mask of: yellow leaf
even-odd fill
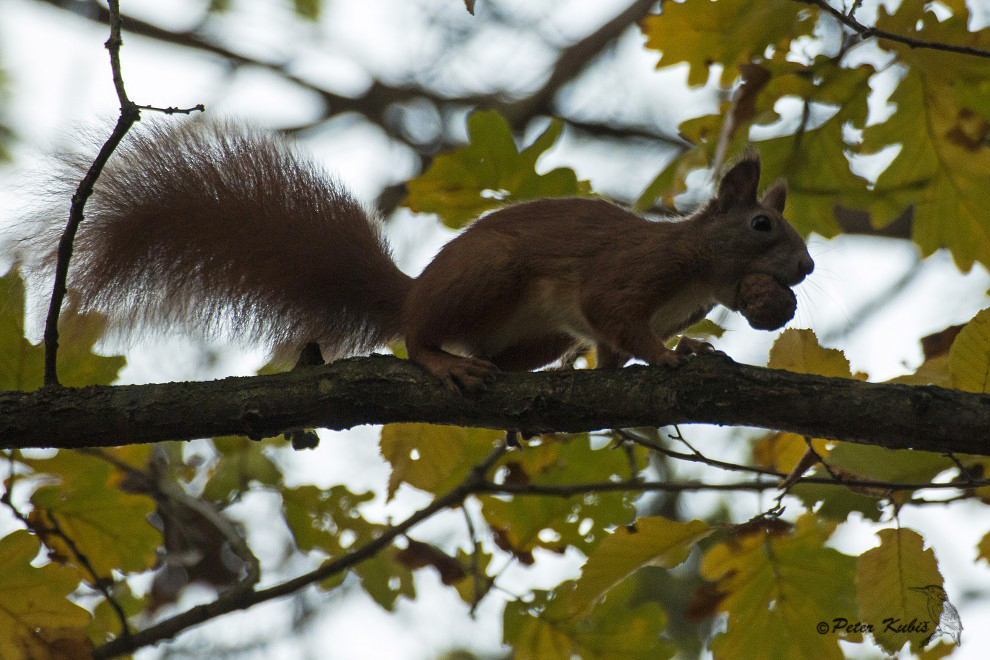
[[[646,565],[673,568],[684,561],[695,544],[710,533],[711,529],[699,519],[685,524],[659,516],[637,518],[632,527],[620,527],[602,540],[589,557],[583,568],[571,598],[572,612],[576,614],[585,612],[614,586],[634,571]]]
[[[977,545],[977,560],[982,559],[990,564],[990,531],[984,535]]]
[[[889,380],[890,383],[909,385],[936,385],[944,387],[952,387],[952,383],[950,371],[950,359],[948,354],[943,354],[925,360],[913,373],[899,376]]]
[[[949,357],[949,370],[953,387],[967,391],[985,393],[990,392],[990,308],[981,311],[961,330],[950,348]]]
[[[921,642],[931,635],[935,627],[929,616],[927,595],[912,589],[935,585],[942,586],[943,582],[933,550],[923,549],[924,539],[914,530],[903,529],[883,529],[878,532],[881,542],[879,546],[862,554],[856,562],[856,586],[860,620],[873,626],[873,638],[887,653],[894,654],[909,641],[912,652],[916,653],[921,650]],[[912,620],[915,624],[913,632],[907,629]],[[887,618],[893,620],[888,624],[883,623]]]
[[[497,540],[502,549],[514,552],[520,559],[527,560],[532,549],[539,547],[561,553],[571,545],[588,554],[607,533],[607,529],[630,522],[634,517],[633,497],[627,492],[581,494],[566,498],[546,498],[535,508],[530,498],[485,496],[480,497],[486,522],[499,535]],[[570,436],[543,436],[539,445],[505,457],[502,462],[508,471],[507,480],[540,485],[559,485],[589,482],[605,482],[628,477],[630,469],[627,454],[608,448],[594,448],[587,433]],[[637,460],[643,460],[643,453],[637,452]]]
[[[666,621],[664,613],[657,603],[642,603],[637,596],[637,584],[632,580],[626,580],[612,590],[607,601],[599,605],[587,616],[575,617],[570,614],[570,597],[574,583],[566,581],[551,592],[535,590],[531,599],[507,603],[503,617],[503,641],[512,647],[512,657],[516,660],[570,660],[575,657],[599,660],[663,660],[674,655],[673,645],[660,637]]]
[[[986,83],[990,74],[990,63],[987,59],[925,49],[916,49],[889,41],[880,41],[881,47],[893,51],[906,72],[889,100],[898,110],[884,122],[865,128],[863,135],[863,152],[875,152],[894,144],[901,148],[891,165],[876,179],[875,192],[898,190],[902,207],[914,204],[913,238],[926,256],[941,247],[949,247],[959,268],[967,271],[974,261],[990,264],[990,216],[985,173],[990,170],[990,87]],[[880,28],[926,40],[987,49],[990,44],[990,29],[969,31],[969,15],[964,4],[955,1],[952,14],[940,21],[924,0],[904,0],[893,13],[879,5],[876,25]]]
[[[855,619],[855,603],[853,585],[854,559],[824,545],[834,525],[823,525],[810,513],[800,518],[793,534],[759,530],[713,546],[702,559],[700,570],[702,577],[717,582],[717,589],[725,595],[718,607],[729,614],[727,628],[713,640],[710,647],[716,658],[747,660],[754,657],[785,660],[843,658],[838,639],[858,640],[862,635],[840,631],[821,634],[816,627],[822,621],[831,622],[836,618]]]
[[[86,651],[74,657],[87,657],[93,648],[85,637],[84,628],[91,618],[89,612],[66,599],[75,590],[80,580],[79,575],[72,570],[50,563],[37,568],[31,565],[41,547],[39,541],[26,530],[18,530],[0,540],[0,658],[7,660],[35,660],[49,658],[70,658],[72,651]]]
[[[661,14],[648,16],[641,25],[646,38],[646,48],[662,51],[658,68],[686,61],[690,65],[688,83],[694,87],[707,82],[710,66],[717,63],[724,66],[720,82],[724,86],[730,85],[735,78],[740,65],[760,59],[771,45],[778,52],[787,52],[791,41],[801,35],[810,34],[815,25],[814,16],[789,0],[721,0],[717,3],[697,1],[679,3],[665,2]]]
[[[47,459],[24,459],[24,463],[60,483],[39,487],[30,498],[34,508],[30,516],[47,529],[56,526],[69,537],[100,577],[111,578],[114,571],[129,572],[143,571],[155,563],[157,550],[162,543],[161,534],[147,519],[157,509],[154,500],[146,495],[124,493],[115,487],[116,474],[108,463],[97,458],[69,450],[61,450],[54,457]],[[76,556],[55,533],[45,537],[45,543],[68,563],[77,564]]]
[[[13,270],[0,278],[0,390],[35,390],[43,384],[44,347],[40,344],[34,345],[24,337],[24,285],[19,273]],[[121,356],[105,357],[92,353],[92,348],[105,329],[105,319],[99,314],[80,315],[68,308],[61,314],[58,362],[60,380],[64,385],[77,386],[96,384],[111,384],[126,361]]]
[[[778,432],[771,432],[759,438],[753,448],[754,462],[758,465],[789,474],[804,456],[808,448],[807,444],[803,436],[794,433]],[[824,457],[828,455],[828,441],[823,439],[814,439],[811,443],[818,455]]]
[[[429,492],[438,493],[457,484],[466,476],[469,469],[492,449],[496,440],[503,436],[502,432],[490,430],[423,424],[391,424],[383,427],[380,442],[381,455],[393,466],[388,485],[388,499],[393,496],[401,483],[405,482],[415,487]]]
[[[813,331],[805,329],[787,329],[776,340],[770,352],[768,368],[783,369],[797,373],[846,378],[852,377],[849,363],[842,352],[836,349],[827,349],[820,346]]]
[[[468,119],[469,145],[435,157],[426,172],[407,182],[408,196],[403,204],[415,212],[436,213],[447,226],[458,229],[481,214],[509,203],[547,197],[589,195],[591,191],[588,181],[579,181],[572,169],[560,168],[544,173],[536,172],[536,164],[541,155],[555,144],[564,125],[557,119],[528,147],[517,150],[510,126],[495,110],[473,112]]]

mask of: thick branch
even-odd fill
[[[635,366],[616,371],[583,370],[505,374],[487,391],[476,395],[451,394],[413,363],[389,357],[345,359],[330,365],[268,376],[230,378],[219,381],[0,393],[0,446],[9,448],[102,446],[238,434],[260,438],[298,427],[348,428],[365,423],[422,422],[492,428],[572,432],[606,428],[693,423],[752,426],[790,431],[805,435],[902,448],[990,455],[990,396],[936,387],[865,383],[849,379],[824,378],[738,364],[722,356],[699,357],[679,369]]]

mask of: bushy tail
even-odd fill
[[[96,187],[77,237],[69,280],[82,309],[107,313],[111,323],[133,328],[182,327],[211,334],[232,334],[278,347],[318,341],[330,357],[368,349],[399,336],[402,304],[411,280],[397,268],[382,237],[378,219],[372,217],[327,173],[298,155],[286,141],[229,122],[171,121],[138,124],[111,158]],[[46,261],[51,264],[65,216],[47,219],[48,226],[33,242],[45,242]]]

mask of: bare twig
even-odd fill
[[[113,582],[111,578],[100,576],[87,556],[81,550],[72,538],[62,529],[53,512],[46,511],[46,518],[33,520],[23,513],[13,504],[12,493],[15,477],[15,457],[13,451],[9,456],[10,469],[9,482],[0,498],[0,502],[8,508],[16,519],[36,534],[44,544],[50,548],[48,537],[55,536],[68,548],[74,560],[89,576],[90,587],[100,592],[115,614],[121,626],[121,638],[129,638],[132,632],[123,608],[111,593]]]
[[[680,482],[627,480],[628,481],[591,482],[560,485],[497,483],[489,482],[478,487],[477,493],[535,496],[571,497],[587,493],[604,492],[673,492],[716,491],[727,492],[775,490],[779,488],[777,481],[744,481],[725,483],[712,483],[697,481]],[[821,477],[802,477],[795,482],[840,487],[866,488],[891,491],[904,491],[958,489],[990,485],[990,479],[976,481],[972,484],[921,482],[888,482],[865,479],[836,479]],[[785,476],[782,472],[777,475]]]
[[[470,566],[470,570],[472,581],[473,593],[469,613],[473,617],[480,602],[491,586],[491,582],[482,588],[480,560],[482,551],[482,546],[477,534],[471,515],[464,503],[461,506],[470,541],[472,545]]]
[[[483,461],[476,465],[459,485],[401,522],[386,529],[375,539],[334,560],[325,563],[315,570],[260,591],[238,591],[224,594],[212,602],[197,606],[135,633],[128,638],[120,637],[96,649],[93,655],[96,659],[109,658],[128,653],[160,641],[173,638],[184,630],[229,612],[246,609],[262,602],[289,595],[300,589],[338,574],[374,556],[419,523],[446,509],[460,505],[471,493],[478,492],[486,482],[486,475],[504,453],[507,448],[501,443]]]
[[[44,332],[45,354],[44,384],[48,387],[59,387],[56,363],[58,344],[58,320],[67,289],[66,282],[75,236],[82,220],[85,205],[93,191],[95,183],[110,157],[131,126],[140,119],[140,110],[127,97],[122,78],[119,54],[121,44],[119,0],[109,0],[110,36],[105,45],[109,52],[113,80],[120,104],[120,115],[115,127],[81,182],[72,198],[69,218],[59,243],[53,289]]]
[[[854,5],[853,9],[847,14],[831,6],[827,0],[793,0],[798,3],[816,6],[858,34],[864,39],[874,38],[902,44],[912,48],[922,48],[986,58],[990,58],[990,51],[972,47],[949,44],[914,38],[865,25],[854,17],[854,10],[858,7],[858,3]]]
[[[671,438],[682,442],[691,449],[693,453],[686,453],[674,451],[624,429],[614,431],[628,441],[669,457],[678,460],[703,464],[729,471],[738,471],[777,477],[782,473],[770,469],[744,465],[708,458],[689,444],[677,429],[675,434],[671,434]]]
[[[109,0],[107,18],[111,33],[105,44],[109,54],[113,82],[120,106],[120,114],[113,130],[79,184],[72,198],[69,217],[59,243],[54,278],[53,291],[47,316],[44,336],[45,350],[44,383],[46,387],[56,387],[60,385],[57,374],[58,322],[67,287],[66,281],[76,233],[84,218],[84,208],[94,189],[95,184],[111,156],[133,124],[140,120],[141,108],[170,114],[181,113],[188,114],[194,111],[204,111],[202,105],[187,109],[140,106],[130,100],[125,90],[121,68],[120,49],[122,44],[119,0]]]

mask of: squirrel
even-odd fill
[[[404,337],[409,357],[455,391],[483,388],[498,370],[533,370],[557,361],[582,343],[595,343],[600,367],[621,367],[631,358],[674,367],[689,355],[715,351],[709,343],[686,337],[672,350],[664,342],[703,317],[718,303],[735,310],[744,306],[742,281],[754,276],[769,282],[770,296],[802,281],[815,267],[803,239],[783,217],[787,185],[780,180],[759,197],[760,159],[752,151],[724,172],[711,201],[682,219],[649,220],[600,198],[557,198],[515,203],[483,216],[445,245],[416,279],[399,270],[383,237],[380,219],[365,210],[334,178],[301,155],[286,140],[229,122],[199,121],[180,124],[151,123],[132,130],[107,164],[90,200],[75,243],[69,282],[81,310],[103,311],[117,325],[161,324],[224,329],[274,346],[318,344],[332,358],[367,350]],[[46,262],[52,263],[58,228],[53,221],[32,240],[46,245]],[[784,318],[764,323],[779,328],[793,315],[793,303]]]

